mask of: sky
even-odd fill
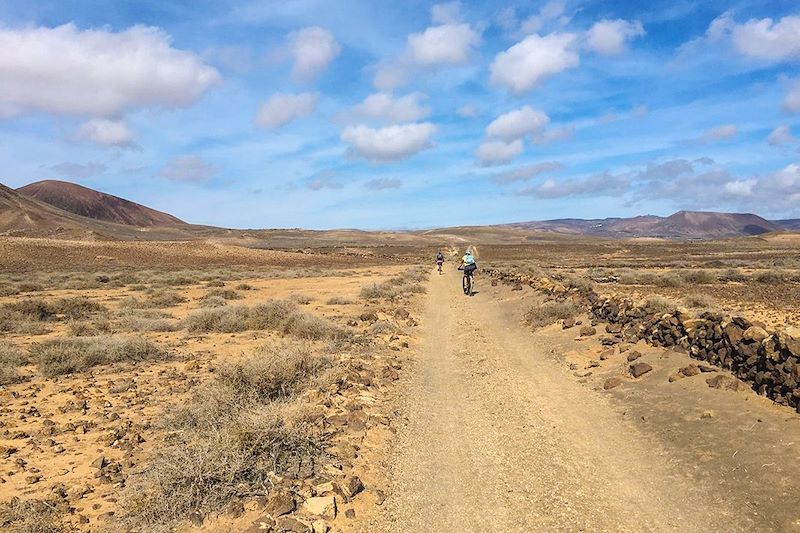
[[[795,0],[577,0],[448,2],[339,0],[136,1],[46,0],[31,2],[0,1],[0,182],[15,188],[44,178],[71,181],[166,211],[190,222],[240,228],[276,227],[398,229],[487,224],[572,217],[593,218],[647,214],[668,215],[680,209],[753,212],[769,218],[800,218],[800,7]]]

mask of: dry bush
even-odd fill
[[[205,294],[201,300],[206,298],[213,299],[234,300],[243,298],[243,296],[238,293],[234,290],[230,289],[219,288],[215,288],[210,290]]]
[[[235,286],[236,291],[237,290],[245,291],[254,290],[254,287],[246,283],[240,283]]]
[[[214,332],[231,333],[244,331],[248,329],[247,322],[250,316],[250,309],[244,306],[225,306],[199,310],[190,314],[184,319],[184,326],[191,332]]]
[[[711,297],[706,295],[700,294],[693,294],[695,295],[690,295],[684,298],[684,303],[687,307],[697,309],[701,309],[706,310],[715,308],[717,305],[716,301]]]
[[[221,297],[217,296],[210,297],[205,296],[199,300],[199,307],[204,308],[209,308],[222,307],[228,305],[228,301]]]
[[[65,502],[54,500],[23,500],[18,497],[13,497],[10,501],[0,503],[0,530],[9,533],[60,533],[69,531],[62,522],[62,517],[65,513]]]
[[[41,283],[31,282],[21,282],[15,287],[19,293],[44,291],[44,287]]]
[[[653,284],[659,287],[679,287],[684,285],[684,278],[675,272],[667,271],[669,272],[663,272],[656,275]]]
[[[154,308],[164,308],[176,306],[187,301],[185,297],[176,291],[164,290],[158,290],[148,295],[147,302],[147,307]]]
[[[294,293],[289,296],[289,300],[299,305],[308,305],[315,299],[311,296],[306,294]]]
[[[213,288],[221,288],[225,286],[224,282],[220,280],[211,280],[206,283],[206,287]]]
[[[36,321],[45,321],[54,319],[57,312],[53,305],[40,298],[28,299],[5,304],[3,308],[17,315],[22,319]]]
[[[95,366],[120,362],[132,362],[150,360],[160,360],[168,358],[168,353],[147,339],[140,337],[123,338],[108,336],[92,337],[60,338],[46,340],[31,346],[30,353],[32,360],[36,362],[41,373],[49,377],[83,371]]]
[[[594,287],[591,281],[587,279],[577,276],[566,276],[564,280],[565,284],[568,288],[573,289],[583,295],[588,295],[594,291]]]
[[[373,335],[381,335],[385,334],[397,332],[397,327],[389,321],[385,320],[379,320],[372,324],[369,329],[369,333]]]
[[[768,270],[756,273],[753,278],[756,282],[764,284],[780,284],[786,282],[786,275],[783,271],[777,270]]]
[[[361,288],[360,292],[360,296],[365,299],[371,300],[380,299],[393,299],[397,294],[397,289],[392,285],[387,283],[375,284],[374,283]]]
[[[540,328],[554,323],[557,321],[572,318],[580,312],[578,307],[573,301],[564,301],[560,302],[554,301],[549,301],[537,306],[533,306],[525,313],[524,318],[526,323],[534,328]]]
[[[348,305],[353,303],[353,301],[345,297],[337,296],[333,296],[326,301],[327,305]]]
[[[83,337],[97,336],[112,333],[114,328],[112,322],[107,319],[102,319],[100,320],[86,321],[76,320],[72,320],[67,323],[67,329],[72,336]]]
[[[675,302],[666,298],[658,296],[654,296],[647,299],[644,304],[644,309],[648,312],[659,315],[670,313],[672,313],[676,310],[677,306]]]
[[[21,349],[12,343],[4,341],[0,341],[0,385],[5,385],[17,382],[21,380],[21,376],[18,368],[26,363],[26,359]]]
[[[748,280],[748,276],[739,269],[732,268],[724,271],[719,277],[720,281],[729,282],[744,282]]]
[[[63,315],[68,319],[83,319],[88,317],[95,313],[106,312],[107,310],[104,306],[85,297],[80,296],[58,299],[53,307],[57,313]]]
[[[223,365],[216,374],[213,381],[196,389],[189,403],[166,421],[175,436],[170,446],[160,452],[143,474],[130,476],[122,504],[121,525],[133,531],[171,531],[174,524],[195,511],[203,515],[223,509],[232,499],[247,496],[271,486],[272,472],[282,476],[291,475],[301,465],[312,465],[323,450],[324,438],[316,422],[317,415],[303,405],[287,403],[284,399],[300,392],[309,386],[318,374],[328,368],[330,361],[303,349],[265,347],[243,360]]]
[[[689,270],[681,272],[680,275],[686,283],[695,284],[709,284],[716,283],[718,280],[717,276],[712,272],[707,270]]]

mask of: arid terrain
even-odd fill
[[[89,206],[108,220],[89,218],[4,189],[6,233],[0,240],[0,527],[15,532],[104,531],[400,531],[800,531],[798,447],[800,443],[800,237],[787,231],[713,240],[623,239],[557,233],[517,225],[404,232],[273,230],[236,231],[191,226],[140,206],[82,191],[63,206],[76,210]],[[463,295],[456,263],[467,244],[477,245],[479,267],[475,295]],[[736,217],[712,216],[711,234],[742,221]],[[437,273],[433,260],[438,249],[446,253],[445,271]],[[139,226],[123,223],[130,217],[145,217]]]

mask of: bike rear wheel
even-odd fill
[[[465,295],[471,296],[472,292],[472,277],[469,275],[464,274],[462,281],[462,287]]]

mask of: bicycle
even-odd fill
[[[473,281],[472,272],[464,272],[462,279],[462,288],[465,295],[469,296],[473,296]],[[459,267],[458,270],[464,271],[464,267]]]
[[[437,263],[438,273],[441,274],[443,273],[443,262],[441,262],[437,261]]]

